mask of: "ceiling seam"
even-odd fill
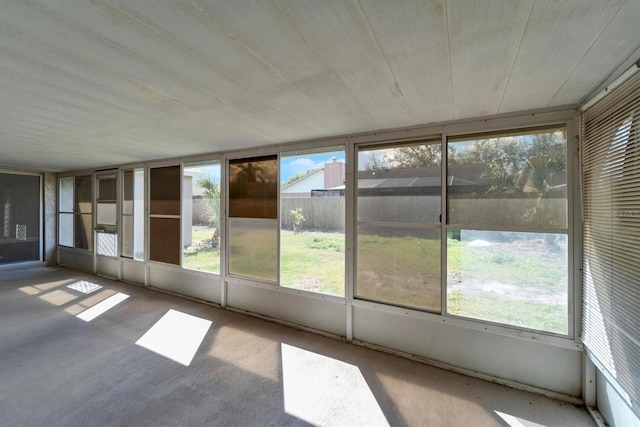
[[[556,92],[552,96],[548,105],[550,105],[552,102],[559,94],[568,82],[569,78],[580,65],[588,55],[598,41],[609,27],[611,23],[620,13],[625,3],[626,2],[622,2],[607,24],[603,28],[591,44],[591,46],[587,49],[582,57],[571,70]],[[615,72],[615,70],[606,75],[608,76],[600,82],[595,86],[597,87],[601,86],[606,80],[610,78],[612,73]]]
[[[411,114],[415,122],[416,117],[409,104],[398,82],[378,39],[375,34],[372,28],[366,13],[363,9],[360,0],[356,0],[357,8],[364,22],[369,38],[380,55],[384,62],[386,74],[391,84],[391,90],[392,94],[395,93],[400,97],[402,106],[411,113]]]
[[[61,21],[68,25],[76,28],[85,33],[90,37],[96,38],[126,55],[132,58],[147,64],[161,74],[167,77],[172,78],[181,83],[205,94],[217,102],[231,109],[233,113],[239,117],[242,117],[242,111],[238,109],[235,105],[231,104],[224,99],[214,94],[214,93],[198,84],[192,80],[185,79],[165,67],[160,67],[155,62],[136,56],[133,52],[121,45],[104,38],[97,34],[86,30],[86,28],[68,20],[61,16],[54,10],[49,8],[45,12],[55,16]],[[122,79],[128,81],[136,81],[136,79],[111,68],[112,69],[105,69]],[[163,112],[156,118],[159,120],[171,114]],[[132,120],[132,124],[135,124],[135,120]],[[267,137],[273,140],[272,136]],[[102,0],[103,5],[106,0]],[[41,4],[39,8],[44,8]],[[185,105],[189,107],[189,104],[183,104]]]
[[[458,116],[456,114],[455,97],[455,88],[453,72],[453,68],[451,50],[451,37],[449,21],[450,12],[449,7],[448,0],[445,0],[445,6],[447,37],[447,46],[449,62],[449,72],[451,95],[451,101],[452,115],[454,119]]]
[[[518,46],[511,65],[509,68],[509,72],[506,80],[505,85],[499,104],[497,112],[500,114],[504,101],[504,99],[508,90],[513,73],[514,68],[520,54],[522,46],[525,36],[529,32],[530,28],[531,15],[533,10],[533,1],[529,1],[529,11],[528,15],[527,22],[518,42]]]
[[[329,62],[315,45],[295,23],[291,17],[281,8],[279,2],[276,0],[273,4],[277,7],[280,12],[288,21],[290,26],[296,30],[306,45],[314,54],[318,56],[331,72],[338,78],[345,88],[352,96],[355,101],[361,106],[362,110],[367,112],[368,115],[377,125],[378,130],[382,125],[378,120],[362,103],[359,98],[338,72],[331,66]]]

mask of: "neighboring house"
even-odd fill
[[[282,187],[281,190],[281,198],[304,198],[311,197],[311,191],[317,189],[324,189],[325,174],[324,169],[318,169],[311,172],[297,180]]]
[[[324,168],[311,171],[306,175],[295,181],[286,185],[281,188],[281,198],[307,198],[312,197],[312,192],[316,193],[319,190],[324,190],[342,188],[342,195],[344,195],[345,163],[339,161],[334,157],[331,162],[324,163]]]

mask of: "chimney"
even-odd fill
[[[336,157],[331,158],[331,162],[325,163],[324,168],[324,188],[332,188],[341,186],[344,184],[345,174],[345,164],[342,162],[338,162]]]

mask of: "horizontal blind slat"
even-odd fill
[[[620,384],[634,403],[640,400],[640,195],[640,72],[582,114],[582,174],[584,217],[583,256],[584,267],[583,271],[584,279],[583,341],[592,353]],[[640,410],[637,404],[632,409],[640,416]]]

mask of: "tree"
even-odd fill
[[[555,134],[538,134],[525,143],[521,141],[509,147],[518,149],[509,152],[507,156],[500,157],[489,163],[487,171],[483,176],[483,180],[490,186],[486,194],[494,194],[506,197],[525,197],[533,200],[533,206],[524,213],[524,218],[533,225],[547,227],[561,227],[565,224],[557,224],[556,212],[551,203],[551,193],[566,185],[566,170],[567,166],[565,146],[562,139],[558,139]]]
[[[384,153],[380,156],[372,155],[365,166],[365,170],[386,170],[396,168],[416,168],[434,166],[439,166],[441,163],[441,148],[440,144],[434,144],[430,145],[415,145],[399,147],[392,149],[390,154]]]
[[[282,187],[286,187],[317,171],[321,169],[320,168],[316,168],[314,169],[310,169],[304,172],[302,172],[296,173],[290,176],[287,180],[282,182]]]
[[[439,166],[441,162],[441,144],[434,144],[430,145],[416,145],[394,148],[394,160],[401,168],[413,168],[433,166]]]
[[[237,167],[239,170],[235,173],[234,180],[235,183],[249,183],[264,182],[263,172],[264,173],[263,168],[258,166],[254,166],[254,162],[248,162],[246,163],[238,164]]]
[[[199,178],[196,184],[205,190],[204,197],[205,204],[204,207],[205,214],[206,214],[210,225],[218,229],[220,205],[220,192],[218,184],[208,176],[204,176]]]

